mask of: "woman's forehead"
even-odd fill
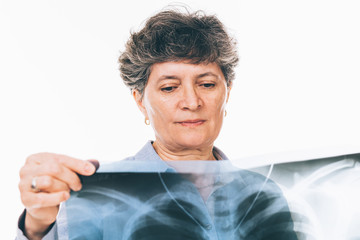
[[[165,62],[157,63],[153,64],[149,78],[155,77],[159,80],[166,79],[173,79],[180,78],[183,76],[192,75],[196,77],[201,77],[210,76],[218,78],[224,77],[223,76],[222,72],[218,64],[214,63],[203,63],[195,64],[184,61],[179,62]]]

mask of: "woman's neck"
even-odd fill
[[[155,150],[162,160],[173,160],[177,161],[188,160],[216,160],[213,153],[213,147],[212,145],[204,148],[194,149],[189,149],[185,148],[179,149],[171,149],[162,144],[158,141],[153,142],[153,144]]]

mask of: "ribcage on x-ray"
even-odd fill
[[[296,239],[293,231],[290,213],[286,203],[279,190],[273,182],[270,181],[246,186],[240,190],[235,187],[240,185],[236,183],[229,184],[220,190],[219,194],[214,196],[216,196],[214,214],[214,221],[219,223],[219,231],[225,239],[275,239],[284,239],[288,240],[292,239]]]
[[[124,237],[124,239],[131,240],[163,240],[172,239],[176,240],[191,239],[197,240],[208,239],[205,231],[200,227],[198,223],[183,211],[178,205],[179,202],[182,205],[192,205],[191,203],[178,201],[178,203],[170,199],[165,200],[164,198],[161,199],[156,199],[151,203],[152,207],[150,211],[146,212],[138,213],[131,219],[125,227],[127,233]]]
[[[210,196],[210,200],[214,203],[213,208],[209,209],[216,226],[216,231],[219,239],[245,239],[249,240],[256,239],[284,239],[288,240],[295,239],[292,227],[290,214],[285,200],[281,197],[281,193],[275,185],[271,182],[262,182],[257,185],[247,186],[239,189],[240,185],[235,181],[225,186]],[[201,223],[201,214],[198,206],[179,198],[170,199],[158,197],[148,204],[154,207],[144,214],[136,215],[136,224],[130,224],[133,226],[131,235],[127,239],[210,239],[209,233]],[[179,196],[191,193],[177,192],[170,189],[172,196]],[[191,209],[191,212],[185,212],[184,209]]]
[[[213,191],[205,205],[194,185],[175,174],[164,174],[160,175],[152,174],[142,176],[136,175],[121,176],[121,184],[117,184],[117,179],[110,179],[107,187],[92,185],[88,188],[84,184],[84,188],[79,194],[68,201],[68,215],[70,239],[100,239],[93,236],[102,236],[101,239],[145,240],[186,239],[200,240],[205,239],[247,240],[258,239],[283,239],[290,240],[295,239],[292,230],[291,218],[286,202],[282,196],[281,192],[274,183],[251,179],[237,178]],[[253,184],[244,184],[244,180],[253,182]],[[151,188],[147,188],[146,182],[151,182]]]

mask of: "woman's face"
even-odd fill
[[[226,86],[226,81],[220,68],[216,63],[204,64],[191,64],[184,62],[169,62],[157,63],[152,66],[150,75],[142,98],[136,90],[133,94],[140,109],[149,120],[155,132],[156,141],[161,142],[161,144],[170,150],[197,149],[212,146],[220,131],[222,125],[225,107],[229,96],[230,88]]]

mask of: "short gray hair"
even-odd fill
[[[235,77],[235,68],[239,60],[236,48],[236,41],[226,31],[224,26],[215,15],[207,15],[202,11],[197,11],[192,13],[188,11],[183,12],[176,10],[164,10],[146,20],[145,26],[140,31],[131,33],[129,40],[127,41],[125,51],[122,52],[119,58],[120,70],[121,76],[125,84],[132,90],[136,89],[143,95],[144,89],[151,71],[151,66],[156,63],[171,61],[189,60],[192,64],[207,63],[217,63],[223,72],[227,85],[230,86]]]

